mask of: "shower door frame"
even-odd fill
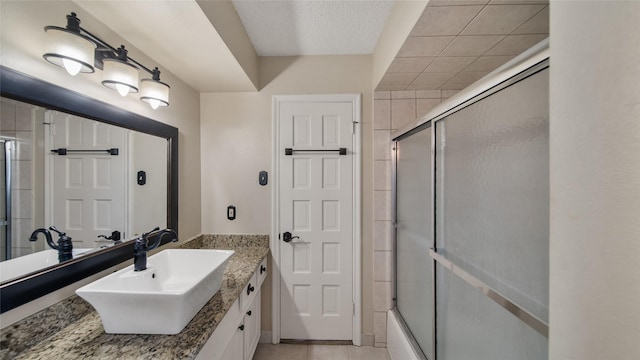
[[[428,256],[433,265],[432,282],[433,307],[432,311],[433,353],[434,359],[438,359],[437,350],[437,311],[436,267],[438,263],[472,286],[477,288],[487,297],[542,335],[548,339],[548,324],[541,320],[525,309],[519,306],[474,276],[454,264],[437,252],[436,243],[436,157],[436,124],[453,114],[539,72],[549,68],[549,40],[546,39],[500,67],[470,86],[434,108],[419,121],[397,131],[391,136],[392,164],[392,215],[393,223],[392,292],[393,306],[391,311],[395,313],[401,327],[415,354],[427,359],[397,308],[397,223],[397,161],[398,155],[397,150],[399,141],[421,131],[431,131],[431,164],[432,169],[430,189],[433,212],[431,222],[432,228],[432,240]]]
[[[15,140],[3,139],[3,155],[5,159],[5,221],[4,227],[5,225],[5,256],[7,260],[12,258],[12,229],[11,225],[12,221],[12,193],[11,189],[12,185],[12,152]],[[1,261],[6,259],[0,259]]]

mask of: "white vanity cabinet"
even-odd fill
[[[260,315],[261,309],[260,288],[267,274],[267,259],[265,258],[258,267],[241,293],[217,327],[212,335],[197,356],[195,360],[251,360],[254,354],[260,338],[261,330]]]

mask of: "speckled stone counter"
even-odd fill
[[[267,235],[200,235],[184,243],[178,244],[177,248],[231,249],[236,251],[225,272],[221,288],[178,335],[139,335],[105,334],[98,312],[77,296],[73,296],[53,306],[2,330],[2,359],[193,359],[205,344],[251,277],[259,264],[269,251],[269,241]],[[59,311],[68,308],[67,316]],[[39,342],[34,341],[35,336]]]

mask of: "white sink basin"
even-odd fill
[[[234,250],[210,250],[168,249],[160,252],[148,258],[146,270],[135,272],[132,265],[89,284],[76,290],[77,294],[89,302],[99,312],[106,333],[147,334],[178,334],[221,287],[223,274]]]
[[[60,263],[59,258],[58,251],[56,250],[47,249],[47,250],[40,251],[8,260],[0,262],[0,282],[2,282],[16,278]],[[73,258],[75,258],[89,252],[94,249],[88,248],[75,248],[72,250]]]

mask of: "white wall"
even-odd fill
[[[202,202],[202,232],[209,233],[236,234],[240,233],[269,234],[271,230],[271,188],[274,175],[271,168],[272,150],[272,95],[292,94],[362,93],[362,135],[363,157],[362,173],[363,203],[363,256],[363,333],[372,333],[373,320],[372,297],[372,235],[373,227],[372,192],[373,158],[371,62],[371,56],[308,56],[304,57],[277,57],[261,58],[259,66],[262,90],[258,93],[213,93],[201,94]],[[271,292],[267,282],[263,289],[263,330],[271,329]],[[257,183],[259,170],[268,170],[270,178],[269,186],[261,186]],[[226,207],[231,204],[237,206],[237,218],[233,222],[226,219]]]
[[[640,334],[640,36],[638,30],[640,15],[640,1],[552,1],[550,17],[551,35],[550,124],[551,192],[550,268],[550,359],[638,359]]]
[[[73,11],[77,13],[82,22],[82,26],[101,38],[113,45],[124,44],[129,51],[129,55],[149,67],[158,65],[162,70],[162,64],[147,57],[79,7],[71,1],[0,1],[0,63],[5,66],[111,104],[127,110],[179,128],[179,228],[181,238],[187,238],[200,233],[200,191],[199,96],[197,92],[167,71],[162,71],[162,79],[171,85],[170,107],[153,110],[135,96],[121,97],[116,92],[101,85],[101,71],[97,69],[95,74],[80,74],[75,77],[69,76],[64,69],[56,67],[43,60],[42,55],[45,48],[45,36],[44,27],[49,25],[66,26],[66,15]]]

